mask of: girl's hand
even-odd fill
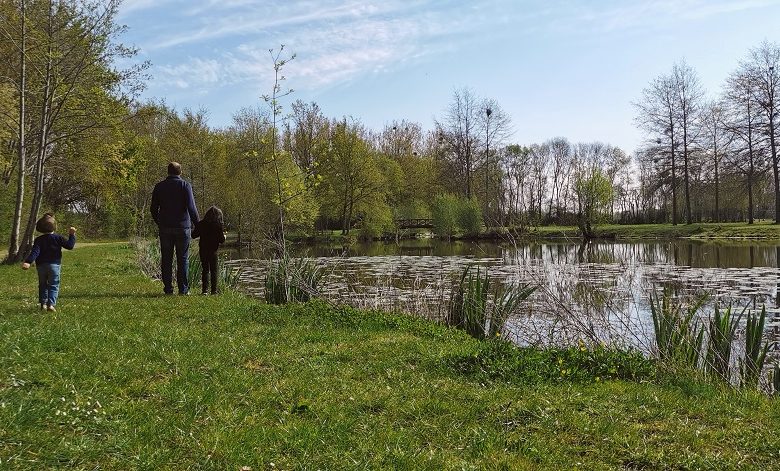
[[[31,265],[28,263],[25,262],[21,264],[22,269],[27,270],[29,269]]]

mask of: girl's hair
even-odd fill
[[[45,213],[36,223],[36,231],[43,233],[50,233],[56,231],[57,225],[56,221],[52,213]]]
[[[222,210],[215,206],[211,206],[206,212],[204,216],[203,221],[214,223],[223,224],[223,214]]]

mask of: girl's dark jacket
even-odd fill
[[[225,238],[223,225],[219,223],[205,220],[202,220],[196,223],[195,228],[192,234],[192,238],[199,238],[199,248],[201,253],[209,253],[216,252],[220,244],[224,243],[226,239]]]

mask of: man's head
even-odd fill
[[[167,169],[169,177],[170,176],[180,176],[182,172],[181,167],[181,165],[177,162],[170,162],[168,165]]]

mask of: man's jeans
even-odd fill
[[[39,304],[44,305],[55,306],[57,302],[60,280],[61,264],[45,264],[36,264],[39,283]]]
[[[187,294],[189,290],[188,283],[188,258],[191,233],[191,229],[183,229],[161,228],[159,233],[161,253],[161,270],[165,293],[173,294],[172,277],[172,270],[173,254],[175,249],[176,254],[177,274],[177,285],[179,294]]]

